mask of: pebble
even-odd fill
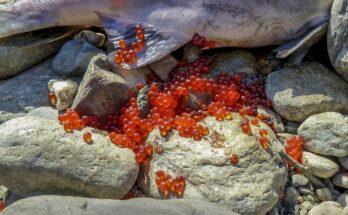
[[[299,193],[295,188],[291,187],[287,187],[284,191],[284,196],[282,200],[283,204],[287,207],[293,207],[298,204],[298,202],[297,200],[300,195]]]
[[[343,211],[341,206],[337,203],[332,201],[326,201],[322,203],[313,207],[309,212],[308,215],[343,215]]]
[[[313,115],[329,111],[336,112],[348,112],[348,84],[332,71],[320,64],[315,62],[304,62],[297,66],[286,67],[276,71],[267,76],[266,83],[266,90],[267,98],[272,102],[273,108],[278,114],[289,121],[302,122],[307,118]]]
[[[344,157],[339,157],[338,159],[341,165],[342,165],[345,170],[348,170],[348,156]]]
[[[339,113],[333,112],[327,112],[315,115],[314,115],[305,120],[298,129],[298,133],[305,141],[304,147],[309,151],[320,154],[325,155],[329,155],[339,157],[343,157],[348,155],[348,118]]]
[[[75,81],[69,80],[61,80],[53,79],[48,82],[48,87],[50,92],[54,94],[56,98],[56,102],[54,105],[57,109],[58,110],[64,110],[72,105],[73,101],[78,89],[78,85]]]
[[[327,188],[320,188],[322,189],[317,189],[316,192],[316,194],[319,200],[324,201],[332,201],[333,199],[333,197],[329,189]]]
[[[316,176],[323,178],[329,178],[336,174],[339,170],[339,166],[334,162],[331,160],[321,156],[315,154],[310,152],[304,151],[302,155],[302,159],[303,165],[304,165]]]
[[[347,193],[342,193],[336,200],[337,204],[338,202],[342,207],[346,207],[348,204],[348,197]]]
[[[342,188],[348,189],[348,177],[346,173],[340,173],[342,174],[337,174],[333,179],[332,181],[334,185],[335,185]]]
[[[308,185],[309,184],[309,180],[304,176],[301,174],[294,174],[291,178],[291,186],[296,188],[297,187],[303,187]]]

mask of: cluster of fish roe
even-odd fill
[[[120,49],[118,52],[114,57],[115,64],[116,63],[120,65],[124,63],[127,64],[134,64],[137,60],[137,53],[144,48],[145,44],[145,37],[143,28],[139,25],[135,27],[136,37],[136,42],[133,42],[130,47],[129,47],[124,39],[119,40],[119,49]]]
[[[288,138],[287,137],[285,149],[286,153],[290,156],[295,160],[300,163],[302,163],[302,154],[303,150],[302,149],[302,145],[304,144],[304,140],[301,137],[297,136],[293,136]],[[289,162],[288,165],[291,166],[293,165]]]
[[[166,197],[171,193],[176,195],[178,197],[184,196],[183,195],[185,189],[186,181],[185,183],[185,178],[182,176],[178,176],[175,178],[171,178],[173,177],[168,174],[165,174],[162,170],[158,170],[156,173],[156,178],[155,182],[160,192]]]
[[[205,136],[209,134],[209,129],[200,122],[207,117],[211,116],[220,121],[225,120],[232,120],[232,113],[236,112],[244,119],[239,123],[243,133],[247,135],[252,135],[251,126],[259,126],[260,120],[273,127],[272,121],[268,118],[257,112],[257,105],[271,107],[271,103],[267,100],[264,89],[264,75],[237,74],[229,75],[223,72],[216,78],[209,77],[209,67],[212,62],[211,58],[203,56],[193,62],[181,61],[170,73],[171,81],[163,82],[153,75],[149,78],[150,82],[148,94],[149,112],[143,114],[139,109],[135,95],[122,107],[115,113],[110,113],[103,117],[85,116],[80,117],[74,109],[68,109],[58,118],[66,131],[70,132],[75,129],[81,129],[87,126],[108,131],[111,142],[120,147],[128,148],[135,153],[135,161],[140,164],[146,164],[155,152],[159,154],[163,153],[163,146],[154,146],[146,142],[147,136],[157,127],[163,137],[168,136],[175,129],[180,136],[200,141]],[[159,172],[156,182],[161,192],[166,195],[173,193],[180,196],[185,190],[185,181],[183,177],[172,178]],[[268,146],[267,130],[261,130],[259,142],[266,150]],[[231,164],[236,165],[239,161],[238,155],[234,154],[230,158]],[[85,133],[83,138],[87,143],[91,142],[91,133]],[[192,95],[197,95],[196,105],[190,105]],[[145,86],[138,84],[138,91]],[[252,116],[251,120],[245,116]]]

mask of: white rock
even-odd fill
[[[348,189],[348,176],[345,174],[347,173],[344,173],[336,175],[333,179],[333,184],[339,187],[340,187]]]
[[[72,105],[73,101],[78,89],[78,85],[75,81],[69,80],[59,80],[53,79],[48,82],[49,91],[55,95],[57,99],[57,101],[55,105],[58,111],[59,110],[64,110]]]
[[[322,178],[329,178],[336,174],[339,170],[339,166],[334,162],[328,159],[312,153],[310,152],[304,151],[302,155],[302,161],[304,165],[308,167],[311,172],[315,175]]]

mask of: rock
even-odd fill
[[[291,182],[291,186],[294,187],[303,187],[308,185],[309,184],[309,180],[304,176],[301,174],[295,174],[290,178],[292,179]]]
[[[45,106],[51,106],[47,98],[48,94],[47,84],[49,80],[60,77],[55,75],[50,67],[51,60],[49,60],[39,65],[10,79],[0,81],[0,124],[8,120],[18,117],[26,115],[30,111],[38,107]]]
[[[340,204],[342,207],[346,207],[348,204],[348,197],[347,193],[344,193],[340,195],[336,200],[336,202]]]
[[[302,208],[307,210],[307,211],[313,208],[313,204],[309,201],[305,201],[299,206]]]
[[[226,72],[227,74],[232,75],[237,73],[258,74],[259,66],[255,57],[252,53],[247,51],[241,50],[235,50],[231,51],[227,51],[223,52],[216,57],[210,67],[210,71],[209,76],[215,78],[219,77],[222,72]]]
[[[191,63],[198,59],[200,56],[202,52],[202,50],[196,46],[191,43],[190,43],[186,45],[185,45],[184,49],[183,58],[184,59]]]
[[[61,125],[56,121],[39,118],[29,117],[21,117],[8,121],[0,126],[0,175],[0,183],[7,187],[12,191],[24,196],[40,193],[52,194],[57,193],[79,195],[100,198],[122,198],[133,186],[138,174],[138,166],[135,161],[133,152],[128,149],[123,149],[116,147],[109,141],[107,135],[97,130],[86,129],[72,133],[66,133]],[[87,144],[83,141],[82,136],[85,131],[91,131],[93,134],[93,144]]]
[[[129,87],[134,91],[138,90],[137,89],[137,85],[141,83],[144,87],[147,84],[146,79],[146,74],[148,74],[150,70],[151,71],[149,67],[148,66],[144,66],[144,67],[129,70],[120,68],[114,69],[113,71],[124,79]]]
[[[288,207],[293,207],[298,204],[297,198],[301,195],[299,193],[295,188],[291,187],[287,187],[284,191],[284,196],[282,200],[283,204]]]
[[[142,118],[146,118],[146,117],[149,113],[151,108],[151,104],[149,102],[148,97],[148,93],[150,89],[150,85],[146,85],[148,86],[144,86],[140,91],[137,97],[137,104],[140,111],[140,114]]]
[[[20,48],[21,45],[29,44],[37,42],[41,40],[40,34],[26,33],[28,34],[22,34],[1,39],[0,42],[0,80],[13,76],[28,69],[43,60],[57,52],[63,43],[63,41],[59,41],[43,45],[40,45],[28,48]],[[45,33],[45,31],[42,32]]]
[[[340,157],[348,156],[348,118],[346,118],[342,115],[338,113],[330,112],[326,113],[318,114],[310,117],[299,127],[298,132],[299,135],[304,138],[305,142],[304,146],[308,150],[315,153]]]
[[[181,137],[175,131],[169,135],[168,139],[162,138],[158,130],[153,131],[149,136],[146,142],[163,147],[163,153],[160,155],[155,153],[150,163],[150,169],[144,169],[143,173],[148,173],[145,175],[141,175],[138,182],[145,195],[157,198],[163,198],[155,183],[155,171],[160,170],[175,177],[180,174],[186,178],[186,185],[183,199],[200,199],[218,203],[236,211],[242,214],[264,214],[271,210],[277,202],[279,198],[279,192],[285,185],[287,178],[287,171],[283,161],[277,152],[279,151],[279,143],[271,129],[262,122],[259,127],[252,126],[252,136],[248,136],[241,132],[240,123],[242,119],[238,113],[232,113],[233,120],[220,122],[211,117],[205,119],[202,124],[209,127],[210,135],[204,138],[200,141]],[[258,141],[260,129],[267,129],[269,133],[270,151],[264,150]],[[239,163],[235,165],[230,164],[230,158],[232,154],[237,154],[239,158]]]
[[[308,215],[343,215],[343,211],[341,206],[337,203],[332,201],[327,201],[315,206],[309,211]]]
[[[74,39],[66,42],[54,59],[52,66],[56,74],[67,76],[81,76],[85,73],[88,66],[92,58],[98,54],[105,52],[97,48],[86,41],[82,39]]]
[[[110,71],[111,69],[107,61],[107,56],[104,54],[99,54],[93,58],[81,83],[74,101],[72,107],[78,112],[83,115],[93,115],[101,117],[109,113],[117,112],[118,108],[123,104],[129,99],[129,91],[130,89],[127,83],[123,78],[116,74]]]
[[[302,187],[299,187],[298,190],[301,194],[306,195],[310,195],[314,196],[314,191],[313,191],[310,189]]]
[[[49,81],[48,86],[50,92],[54,94],[56,98],[56,102],[55,105],[58,111],[59,110],[64,110],[72,105],[73,101],[78,89],[78,85],[75,81],[69,80],[58,80],[54,79]]]
[[[315,197],[312,195],[303,195],[304,201],[309,201],[314,204],[316,201]]]
[[[288,133],[297,135],[297,131],[300,125],[300,123],[293,122],[289,121],[288,121],[285,123],[284,130],[287,134]]]
[[[341,165],[342,165],[345,170],[348,170],[348,156],[344,157],[339,157],[338,159]]]
[[[323,178],[329,178],[336,174],[339,170],[339,166],[334,162],[329,159],[320,156],[306,151],[304,151],[302,155],[302,161],[305,166],[307,166],[310,171],[316,176]]]
[[[6,195],[7,196],[9,191],[8,190],[6,187],[0,185],[0,202],[4,202],[4,200],[6,199]]]
[[[97,33],[89,30],[84,30],[73,37],[76,39],[83,39],[85,40],[92,45],[96,47],[100,48],[104,46],[106,40],[106,36],[105,35],[101,33]]]
[[[53,120],[57,120],[59,114],[58,110],[54,109],[51,107],[44,106],[46,107],[42,107],[36,108],[29,112],[26,116],[33,117],[41,118],[46,119]]]
[[[169,75],[173,68],[178,64],[178,60],[173,57],[172,55],[169,55],[160,60],[150,64],[150,67],[155,74],[159,76],[162,81],[168,81],[169,79]]]
[[[322,65],[314,62],[306,62],[298,66],[286,67],[270,74],[267,76],[266,85],[266,90],[267,98],[272,102],[274,110],[284,118],[291,121],[302,122],[310,116],[321,113],[331,111],[335,112],[348,111],[348,84],[333,72],[332,72]]]
[[[274,127],[274,131],[277,133],[281,133],[285,131],[284,125],[282,120],[280,116],[278,114],[271,110],[263,106],[258,106],[257,111],[259,114],[263,114],[264,116],[270,118],[273,123]]]
[[[62,196],[39,196],[25,199],[17,202],[5,209],[2,215],[16,215],[21,214],[24,210],[26,215],[59,215],[63,214],[76,215],[107,215],[111,214],[124,215],[135,215],[139,214],[146,215],[212,215],[210,214],[219,215],[239,215],[227,209],[204,201],[178,199],[166,200],[158,200],[146,198],[137,198],[125,201],[104,199],[96,199]]]
[[[333,184],[339,187],[343,188],[348,189],[348,177],[346,173],[340,173],[342,174],[338,174],[334,177],[332,183],[333,181]]]
[[[328,46],[328,51],[330,58],[332,64],[337,72],[348,82],[348,35],[347,31],[348,27],[348,5],[347,1],[343,0],[335,0],[332,7],[331,12],[331,16],[328,33],[327,42]]]
[[[333,199],[333,197],[329,189],[327,188],[321,188],[316,190],[316,194],[319,200],[324,201],[332,201]]]

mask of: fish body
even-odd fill
[[[310,30],[314,26],[328,19],[331,5],[334,0],[164,0],[42,0],[18,0],[10,5],[0,7],[0,38],[20,33],[46,28],[59,26],[94,25],[103,25],[112,36],[119,39],[128,26],[145,23],[153,30],[174,38],[165,42],[173,44],[168,47],[161,43],[161,47],[167,49],[166,53],[172,51],[189,41],[195,33],[215,42],[217,47],[256,47],[279,44],[283,43],[299,36]],[[160,34],[155,34],[153,38],[166,38]],[[119,23],[126,23],[124,27],[119,27]],[[157,60],[160,56],[155,56],[151,61]],[[165,53],[161,51],[162,58]],[[108,16],[105,20],[102,16]]]

